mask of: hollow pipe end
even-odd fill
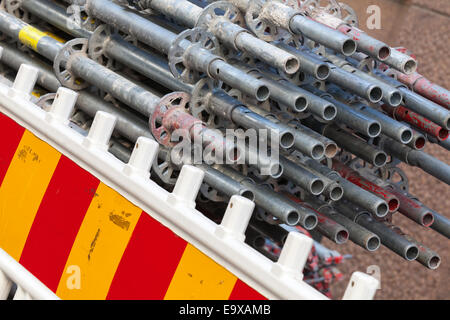
[[[365,244],[365,247],[367,251],[373,252],[379,249],[381,244],[380,238],[378,236],[374,235],[372,237],[368,238]]]

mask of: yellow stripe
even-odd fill
[[[25,131],[4,179],[0,189],[0,246],[11,255],[14,259],[19,260],[29,232],[36,214],[51,178],[60,158],[61,154],[46,143],[40,140],[28,131]]]
[[[39,40],[48,35],[45,34],[45,33],[31,26],[27,26],[23,28],[22,28],[19,33],[19,39],[22,43],[31,48],[36,51]]]
[[[178,266],[164,299],[169,300],[224,300],[228,299],[234,287],[237,280],[235,276],[191,245],[188,244]]]
[[[66,41],[62,38],[50,32],[46,31],[45,33],[44,31],[45,35],[46,35],[61,43],[65,43]]]
[[[105,299],[117,268],[139,218],[142,210],[132,204],[115,191],[101,183],[98,188],[83,221],[72,248],[57,290],[56,294],[63,299]],[[77,274],[71,270],[78,270],[81,280],[77,289]]]

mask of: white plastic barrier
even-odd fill
[[[0,248],[0,300],[6,300],[14,283],[18,286],[14,296],[14,300],[29,300],[33,299],[40,300],[58,300],[59,298],[39,280],[34,276],[3,250]]]
[[[239,196],[232,197],[221,225],[217,225],[195,209],[195,200],[203,179],[203,173],[200,169],[190,166],[184,166],[172,194],[166,191],[150,179],[148,173],[158,150],[158,144],[153,140],[143,137],[138,139],[129,162],[125,164],[107,152],[107,145],[114,127],[116,119],[112,115],[99,111],[86,138],[68,126],[68,118],[74,107],[77,95],[69,89],[61,88],[48,113],[29,101],[30,95],[38,70],[22,64],[12,88],[0,83],[0,111],[5,114],[89,172],[181,237],[265,296],[271,299],[327,299],[324,295],[302,281],[302,270],[311,246],[311,239],[298,233],[291,233],[277,263],[273,262],[244,243],[244,235],[254,204]],[[352,298],[358,298],[358,292],[361,298],[373,297],[375,291],[368,293],[364,290],[373,290],[371,286],[362,284],[357,286],[363,290],[353,293]],[[354,278],[355,282],[367,282],[367,277]]]

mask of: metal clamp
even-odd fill
[[[358,27],[359,23],[357,15],[354,9],[348,5],[344,3],[333,0],[327,0],[328,2],[325,6],[321,7],[323,0],[277,0],[291,7],[296,10],[301,11],[306,11],[309,15],[315,10],[323,11],[340,19],[344,22],[352,26]]]
[[[219,127],[227,127],[229,122],[219,117],[215,114],[209,111],[210,98],[211,98],[213,92],[219,88],[221,84],[214,80],[209,78],[204,78],[197,82],[192,92],[190,103],[190,111],[193,116],[199,119],[207,125],[207,126],[216,128]]]
[[[152,177],[156,177],[160,179],[163,183],[167,185],[173,186],[175,185],[180,172],[180,168],[173,164],[172,159],[171,150],[164,148],[160,148],[159,155],[155,160],[152,166]]]
[[[63,86],[75,90],[81,90],[89,86],[87,82],[82,79],[77,77],[70,69],[70,60],[77,56],[83,56],[87,57],[88,45],[88,40],[79,38],[78,39],[74,39],[66,43],[55,58],[53,66],[54,71],[57,78]]]
[[[80,27],[80,28],[85,29],[89,31],[93,31],[97,28],[98,24],[97,20],[94,18],[88,15],[85,5],[80,5],[75,3],[67,7],[67,13],[71,15],[72,15],[72,19],[73,19],[79,23]]]
[[[246,13],[245,18],[248,28],[259,38],[265,41],[275,41],[279,38],[281,30],[276,26],[271,25],[264,19],[261,16],[262,9],[265,1],[260,0],[256,1],[251,1]]]
[[[200,28],[196,28],[192,29],[186,30],[179,34],[170,48],[168,56],[170,70],[175,77],[187,83],[196,83],[202,76],[202,71],[191,69],[191,64],[185,58],[185,52],[195,46],[199,47],[206,50],[215,55],[220,53],[220,46],[217,39],[210,33]],[[186,42],[191,42],[187,47]]]
[[[246,28],[245,22],[245,18],[237,7],[230,3],[225,1],[219,1],[213,3],[209,5],[203,9],[202,13],[197,21],[196,27],[203,28],[207,30],[210,30],[214,33],[210,28],[213,28],[215,23],[222,21],[226,21],[239,26],[242,28]],[[228,42],[229,46],[225,47],[221,47],[221,55],[226,56],[230,56],[236,55],[236,52],[239,51],[235,43],[237,35],[243,32],[249,32],[244,29],[238,30],[236,33],[234,28],[232,32],[226,28],[225,31],[219,29],[216,31],[223,33],[229,31],[231,32],[226,34],[232,38]],[[233,48],[231,53],[228,49],[231,44]]]
[[[296,1],[290,0],[282,0],[288,2],[291,7],[298,7],[298,9],[309,10],[319,10],[324,11],[334,16],[339,17],[341,16],[341,8],[337,1],[335,0],[306,0],[301,1],[301,6],[295,5]],[[325,4],[324,6],[322,5]]]
[[[409,193],[409,180],[407,176],[404,171],[395,165],[389,164],[385,167],[387,169],[388,173],[388,177],[385,181],[389,184],[395,186],[397,189],[405,191],[405,192]]]
[[[357,67],[359,70],[372,74],[374,73],[374,70],[377,70],[379,65],[378,61],[370,57],[364,58],[366,59],[361,60]]]
[[[49,111],[52,104],[55,99],[57,94],[55,93],[49,93],[42,96],[36,101],[36,105],[46,111]]]
[[[22,4],[23,0],[4,0],[4,2],[3,6],[8,13],[13,15],[18,18],[27,23],[34,23],[38,22],[38,19],[27,11],[22,8]]]
[[[204,27],[208,28],[211,22],[219,18],[225,19],[234,24],[244,27],[245,25],[245,21],[244,17],[238,8],[232,4],[228,2],[224,1],[219,1],[211,4],[204,8],[202,13],[199,18],[197,22],[196,27]]]
[[[316,0],[274,0],[280,2],[296,10],[297,11],[305,11],[309,13],[311,9],[315,8],[317,4],[316,5]]]
[[[167,115],[169,111],[175,108],[182,110],[187,113],[188,112],[190,96],[186,93],[174,92],[163,97],[155,108],[155,110],[152,114],[149,121],[151,131],[155,139],[161,144],[168,147],[173,147],[179,142],[172,142],[172,133],[167,130],[163,125],[163,118]]]
[[[341,14],[340,18],[345,22],[350,25],[355,27],[359,27],[359,23],[358,16],[353,8],[346,4],[341,2],[339,2],[339,3]]]
[[[321,8],[321,10],[325,10],[328,14],[332,15],[340,19],[344,22],[350,25],[357,27],[358,25],[358,18],[356,13],[353,9],[353,8],[348,5],[344,3],[339,2],[339,3],[335,0],[328,0],[329,2],[327,6],[323,8]],[[313,1],[319,2],[319,0],[315,0]]]
[[[89,57],[93,60],[106,67],[112,70],[120,70],[123,66],[115,60],[110,57],[107,53],[106,48],[108,41],[110,41],[112,37],[119,36],[124,40],[129,42],[136,46],[137,42],[137,39],[129,35],[123,36],[116,29],[111,26],[104,24],[98,26],[92,34],[89,39]]]

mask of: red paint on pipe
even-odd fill
[[[337,171],[341,176],[359,187],[376,195],[385,200],[388,204],[390,212],[394,212],[398,210],[400,205],[399,199],[393,194],[384,188],[379,186],[372,182],[366,179],[359,175],[359,173],[338,161],[333,161],[333,169]]]
[[[432,225],[434,221],[434,217],[430,211],[423,207],[417,202],[407,196],[396,190],[392,190],[392,193],[400,200],[400,205],[399,212],[409,218],[426,227],[428,227]],[[428,221],[424,218],[431,217]]]
[[[449,136],[449,131],[417,113],[412,111],[404,106],[400,106],[393,108],[387,105],[383,105],[382,107],[389,115],[397,120],[406,122],[406,123],[410,124],[424,132],[434,137],[440,141],[446,140]]]
[[[410,75],[406,75],[400,72],[397,72],[397,76],[398,80],[406,85],[413,91],[434,102],[450,110],[450,92],[444,88],[432,82],[417,72]]]
[[[412,74],[407,75],[395,70],[391,70],[396,74],[398,80],[409,87],[413,91],[434,102],[450,110],[450,92],[444,88],[432,82],[422,75],[416,72]],[[407,55],[416,60],[418,58],[405,48],[396,48],[396,50]],[[383,64],[379,68],[385,71],[389,67]]]

